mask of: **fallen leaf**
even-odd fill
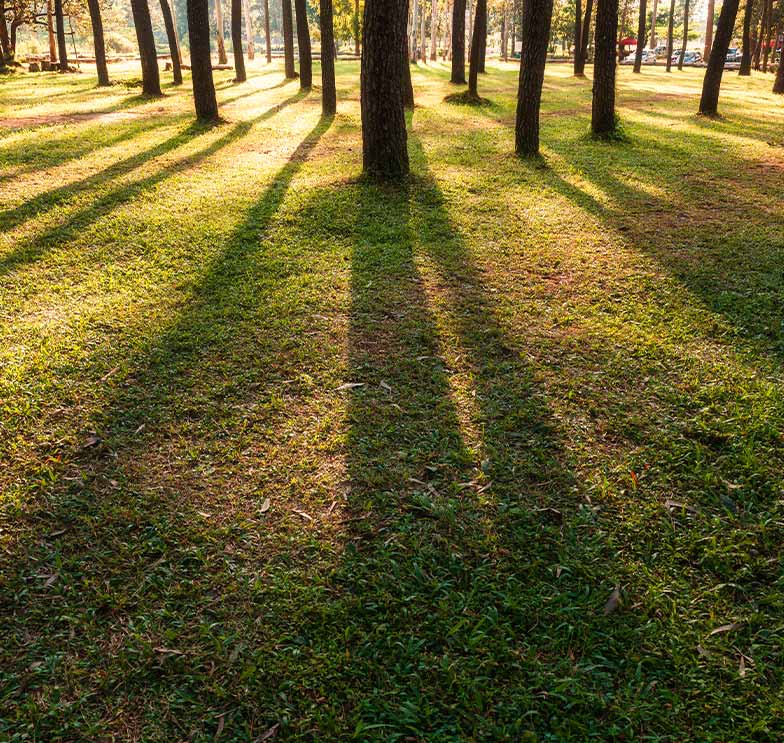
[[[698,509],[694,507],[684,503],[675,500],[667,499],[664,504],[665,508],[670,509],[682,509],[692,513],[698,513]]]
[[[223,731],[225,724],[225,715],[221,715],[218,719],[219,719],[218,726],[215,734],[214,739],[217,740]]]
[[[100,438],[96,435],[92,435],[85,440],[82,446],[83,450],[94,446],[100,442]]]
[[[345,383],[336,388],[336,391],[340,391],[353,389],[365,386],[365,383],[349,382],[350,383]]]
[[[153,649],[154,651],[162,654],[175,655],[185,655],[184,651],[181,651],[164,647],[158,647]]]
[[[101,383],[105,382],[114,374],[119,370],[119,366],[116,366],[104,375],[100,380]]]
[[[313,521],[313,518],[308,514],[306,512],[295,509],[292,510],[297,514],[309,521]]]
[[[49,587],[53,585],[56,581],[59,575],[55,574],[51,575],[45,583],[45,587]]]
[[[610,596],[604,607],[603,612],[605,616],[610,614],[615,611],[618,607],[620,602],[620,591],[618,586],[616,586]]]
[[[712,636],[729,632],[737,630],[742,628],[744,626],[740,623],[733,623],[718,627],[711,631],[708,636]]]
[[[258,743],[262,743],[272,739],[276,736],[278,731],[280,727],[280,723],[277,723],[266,731],[257,739]]]
[[[269,498],[265,498],[260,507],[259,512],[263,513],[269,510],[271,506],[271,501]]]
[[[745,677],[746,673],[745,659],[743,655],[741,653],[739,663],[739,674],[741,678]]]
[[[393,392],[392,391],[392,387],[386,382],[382,380],[380,383],[380,385],[383,389],[389,393]]]

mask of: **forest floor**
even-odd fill
[[[574,80],[565,64],[547,70],[542,125],[543,161],[522,162],[512,156],[516,67],[491,65],[480,90],[493,104],[479,109],[442,103],[451,89],[443,64],[414,69],[417,104],[410,126],[411,179],[397,188],[363,181],[356,63],[339,64],[339,114],[322,121],[318,91],[304,95],[275,67],[252,66],[247,84],[233,85],[230,72],[216,74],[225,123],[209,130],[194,126],[188,86],[152,101],[139,98],[135,70],[108,91],[95,89],[92,75],[16,74],[0,84],[0,220],[0,740],[61,741],[780,741],[784,735],[784,327],[784,98],[771,95],[772,77],[726,75],[719,121],[695,116],[703,71],[619,73],[619,111],[629,141],[609,144],[588,139],[591,80]]]

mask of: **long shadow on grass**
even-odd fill
[[[191,481],[166,482],[169,465],[160,455],[161,438],[154,447],[140,435],[140,426],[165,432],[167,426],[208,426],[208,405],[225,412],[236,400],[212,385],[212,368],[219,365],[243,395],[252,381],[270,372],[260,359],[284,351],[256,334],[255,322],[274,322],[266,294],[282,278],[273,271],[274,257],[265,254],[265,235],[304,161],[332,122],[324,118],[296,149],[206,268],[182,312],[160,336],[151,339],[93,417],[101,444],[55,456],[59,471],[43,489],[47,507],[24,517],[30,530],[15,547],[15,557],[0,581],[4,694],[0,702],[0,719],[33,724],[43,737],[53,737],[78,724],[78,739],[102,736],[113,721],[105,718],[105,700],[133,699],[134,707],[161,709],[155,730],[167,729],[172,739],[183,733],[176,717],[186,717],[200,728],[224,727],[220,711],[226,702],[223,692],[210,687],[211,670],[188,658],[205,639],[210,649],[240,639],[223,622],[222,595],[230,602],[239,591],[216,567],[213,536],[224,539],[228,532],[213,522],[205,531],[192,521],[194,504],[189,502]],[[248,681],[228,670],[244,719],[233,728],[238,712],[230,711],[228,720],[233,740],[250,740],[259,701],[242,696]],[[64,611],[80,623],[78,642],[85,652],[76,663],[92,670],[80,680],[68,676],[63,661],[76,637],[60,632]],[[76,690],[79,701],[63,712],[56,703],[36,709],[31,699],[50,679]],[[41,564],[54,560],[58,566],[57,596],[51,601],[24,589]],[[188,655],[167,657],[150,638],[170,636],[172,631],[189,636]],[[98,705],[95,693],[104,670],[113,679]],[[25,672],[33,658],[47,658],[35,675]],[[105,653],[99,650],[120,636],[120,645]],[[128,463],[137,460],[143,464],[129,473]],[[210,437],[206,432],[196,435],[197,443]],[[153,481],[144,482],[148,467]],[[117,676],[118,660],[125,669]],[[126,633],[126,619],[134,628]]]
[[[26,243],[22,243],[0,258],[0,277],[23,265],[37,260],[50,249],[78,236],[90,225],[110,212],[186,168],[193,166],[244,136],[256,124],[273,117],[283,109],[304,97],[304,93],[300,92],[267,110],[258,117],[232,125],[227,133],[195,153],[189,154],[145,177],[131,182],[102,194],[75,213],[69,214],[67,224],[53,227]],[[194,135],[210,131],[199,127],[190,126],[169,139],[81,181],[41,195],[0,216],[0,227],[8,229],[43,211],[53,209],[59,202],[69,199],[72,193],[96,188],[143,165],[146,161],[174,150],[192,139]]]

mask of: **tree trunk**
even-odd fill
[[[407,35],[403,42],[402,68],[401,89],[401,96],[404,108],[413,110],[415,105],[413,88],[411,76],[410,54]]]
[[[431,42],[430,57],[431,61],[437,61],[437,39],[438,17],[438,0],[432,0],[431,11]]]
[[[452,24],[452,51],[451,82],[455,84],[465,84],[465,22],[466,0],[454,0]]]
[[[684,9],[684,23],[683,38],[681,52],[678,64],[678,70],[682,71],[684,62],[684,58],[686,53],[688,40],[689,19],[690,7],[690,0],[685,0]]]
[[[400,52],[405,42],[407,0],[366,0],[363,23],[363,46],[361,64],[361,107],[364,171],[370,176],[383,179],[396,179],[406,176],[409,171],[406,125],[401,90],[401,78],[402,72]]]
[[[656,23],[658,8],[658,0],[653,0],[652,11],[652,17],[650,37],[649,49],[653,50],[657,47],[656,27]]]
[[[635,53],[635,61],[633,71],[635,73],[641,73],[642,63],[642,59],[644,48],[644,40],[646,37],[646,26],[647,22],[646,7],[646,0],[640,0],[637,41],[637,45]]]
[[[425,0],[423,0],[420,15],[420,57],[423,64],[427,64],[426,35],[426,23]]]
[[[321,42],[322,105],[322,116],[333,116],[336,111],[336,97],[335,62],[333,53],[334,47],[334,37],[332,0],[320,0],[319,15]]]
[[[312,86],[312,53],[306,5],[306,0],[295,0],[296,19],[300,72],[300,88],[304,90],[309,90]]]
[[[54,0],[54,4],[59,64],[59,68],[61,72],[68,72],[69,68],[67,54],[67,50],[64,26],[64,22],[63,5],[62,0]]]
[[[210,47],[210,30],[208,0],[187,0],[186,6],[187,10],[188,30],[195,109],[198,119],[205,122],[216,122],[219,118],[217,102],[213,80]]]
[[[355,54],[358,58],[360,55],[360,11],[359,0],[355,0],[354,5],[354,15],[353,20],[355,47]]]
[[[739,0],[724,0],[718,22],[715,41],[713,45],[704,80],[699,112],[704,115],[716,116],[721,82],[728,48],[733,35],[738,8]]]
[[[480,56],[478,70],[480,74],[486,74],[486,53],[487,49],[488,27],[487,13],[486,11],[485,16],[486,19],[483,30],[479,39],[480,47]],[[475,28],[476,30],[476,23]]]
[[[140,54],[142,73],[142,86],[143,94],[149,96],[161,96],[160,79],[155,43],[147,0],[131,0],[131,7]]]
[[[282,28],[284,47],[285,69],[285,75],[286,79],[293,79],[297,77],[297,73],[295,69],[293,42],[293,25],[291,0],[282,0]]]
[[[4,0],[0,0],[0,68],[6,70],[6,59],[10,59],[12,56],[11,46],[8,33],[5,16],[5,7]]]
[[[481,62],[481,52],[482,38],[487,28],[487,4],[486,0],[477,0],[476,5],[476,13],[471,48],[469,74],[469,95],[478,98],[478,75]]]
[[[595,137],[606,137],[613,134],[616,130],[615,107],[616,56],[615,51],[618,22],[618,0],[598,0],[597,7],[595,38],[593,95],[592,106],[592,132]]]
[[[264,0],[264,8],[265,12],[264,17],[265,39],[266,60],[267,64],[270,64],[272,60],[271,43],[270,20],[269,0]]]
[[[49,60],[51,65],[55,65],[58,59],[57,52],[56,36],[54,30],[54,19],[53,0],[47,0],[47,30],[49,49]]]
[[[739,71],[739,76],[750,76],[751,72],[752,53],[751,40],[751,25],[754,7],[754,0],[746,0],[743,25],[743,40],[741,64]]]
[[[579,76],[579,66],[580,48],[582,36],[582,11],[581,0],[575,0],[575,13],[574,36],[574,60],[573,73],[575,76]]]
[[[474,16],[473,9],[472,0],[467,0],[468,29],[467,30],[467,46],[470,52],[471,45],[473,40],[473,22]]]
[[[502,11],[501,28],[501,55],[502,61],[507,62],[508,60],[508,25],[507,27],[508,15],[507,0],[504,0]],[[577,0],[578,4],[581,0]]]
[[[251,14],[249,0],[242,0],[243,13],[246,31],[247,55],[249,60],[255,60],[255,32]]]
[[[666,72],[671,72],[674,38],[674,20],[675,0],[671,0],[668,23],[667,50]]]
[[[418,0],[414,0],[411,18],[410,29],[411,33],[410,42],[410,57],[411,63],[416,63],[417,59],[417,22],[419,5]]]
[[[584,68],[587,60],[588,48],[590,36],[590,28],[593,5],[593,0],[587,0],[585,9],[585,13],[582,28],[582,36],[580,44],[580,57],[579,62],[575,66],[575,75],[579,77],[584,77]]]
[[[98,81],[98,86],[109,86],[110,84],[106,59],[102,20],[100,6],[98,0],[88,0],[88,6],[91,22]]]
[[[707,7],[707,12],[705,36],[705,42],[703,54],[703,59],[708,59],[711,54],[711,50],[713,42],[713,33],[715,10],[715,0],[708,0]]]
[[[526,0],[523,5],[521,29],[522,43],[516,119],[516,151],[518,155],[527,156],[537,155],[539,151],[539,117],[541,96],[552,15],[553,0]]]
[[[782,49],[782,53],[777,67],[776,76],[773,88],[773,93],[778,94],[784,94],[784,49]]]
[[[753,67],[756,71],[760,70],[761,51],[763,31],[763,20],[767,0],[763,0],[762,12],[760,16],[760,22],[758,27],[755,23],[756,35],[753,46],[754,47],[753,60]]]
[[[234,82],[241,83],[247,81],[242,44],[242,0],[231,0],[231,33],[235,72]]]
[[[768,68],[768,63],[770,48],[772,17],[772,8],[773,4],[772,0],[768,0],[767,5],[767,13],[763,16],[764,32],[762,37],[763,39],[763,54],[762,71],[767,74]]]
[[[451,0],[448,0],[447,9],[447,17],[445,25],[446,29],[445,34],[446,34],[446,38],[444,50],[444,60],[452,60],[452,19],[453,9]]]
[[[160,4],[167,36],[170,52],[173,75],[173,83],[178,86],[183,82],[181,66],[181,57],[180,46],[174,21],[169,4],[168,0],[160,0]],[[94,3],[98,0],[90,0]]]

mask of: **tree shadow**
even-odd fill
[[[189,154],[147,176],[123,185],[100,195],[81,209],[69,215],[66,225],[57,225],[36,236],[29,242],[22,242],[0,258],[0,277],[21,266],[37,260],[53,247],[79,235],[84,229],[118,207],[160,183],[184,168],[204,160],[245,135],[255,125],[271,118],[285,108],[301,99],[302,95],[298,93],[250,120],[237,122],[221,137],[195,153]],[[149,160],[175,150],[193,138],[213,128],[192,124],[170,138],[82,180],[39,195],[15,208],[0,214],[0,228],[10,229],[67,201],[75,194],[94,189],[98,190],[103,185],[144,165]]]

